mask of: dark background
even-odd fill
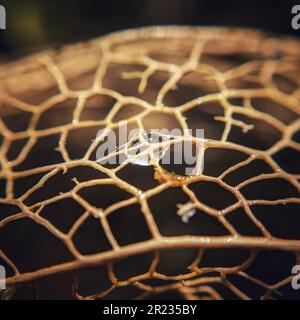
[[[292,35],[300,38],[300,30],[294,31],[291,26],[291,7],[299,1],[279,0],[253,0],[249,1],[241,0],[143,0],[120,1],[112,0],[4,0],[0,3],[6,7],[7,15],[7,30],[0,30],[0,55],[12,57],[29,53],[47,47],[59,46],[72,42],[80,41],[100,36],[107,33],[128,28],[151,25],[163,25],[168,24],[208,26],[214,25],[240,26],[263,29],[268,31]]]

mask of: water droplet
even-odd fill
[[[170,140],[167,136],[160,134],[156,132],[152,132],[140,131],[137,137],[135,137],[127,144],[125,153],[127,157],[131,162],[133,164],[144,166],[149,166],[153,164],[152,161],[159,162],[164,156],[168,150],[169,146],[163,143]]]
[[[185,204],[178,204],[177,206],[178,208],[177,213],[181,218],[183,223],[188,223],[191,217],[193,217],[196,212],[196,210],[193,203],[189,201]]]
[[[196,210],[194,209],[192,209],[188,211],[183,215],[182,216],[181,218],[184,223],[188,223],[191,217],[193,217],[196,212]]]

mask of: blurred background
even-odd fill
[[[200,25],[213,26],[217,25],[240,26],[263,29],[268,31],[292,35],[300,38],[300,30],[296,31],[292,29],[291,24],[292,15],[291,10],[294,4],[300,1],[280,0],[271,0],[267,1],[255,0],[248,1],[234,0],[135,0],[126,1],[108,0],[63,0],[59,1],[47,0],[2,0],[0,4],[5,6],[7,17],[7,30],[0,30],[0,54],[1,58],[18,56],[50,47],[58,47],[65,44],[97,37],[110,32],[129,28],[152,25],[164,25],[168,24],[185,25]]]

